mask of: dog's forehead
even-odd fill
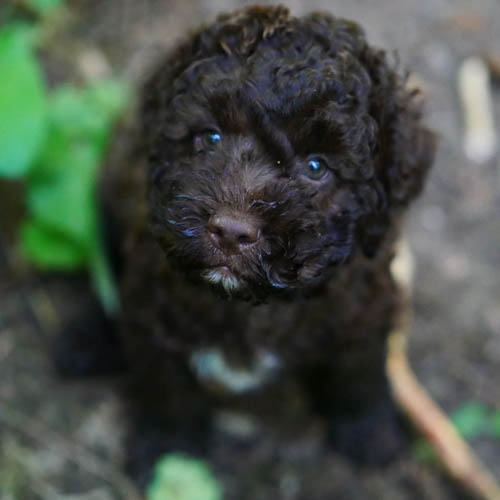
[[[308,103],[320,100],[325,97],[331,100],[344,99],[354,93],[359,100],[359,87],[370,87],[369,77],[363,66],[352,57],[348,58],[349,68],[346,68],[346,58],[342,51],[336,53],[328,52],[319,44],[309,47],[307,55],[297,43],[284,39],[282,44],[276,42],[279,37],[273,39],[270,46],[267,40],[262,41],[250,55],[215,53],[193,62],[179,75],[174,84],[174,94],[189,94],[208,103],[214,100],[219,110],[232,103],[241,108],[249,105],[281,115],[291,115],[295,109],[304,109]]]
[[[314,46],[306,56],[303,52],[297,53],[295,45],[280,46],[276,45],[259,47],[249,56],[216,53],[194,62],[174,82],[174,96],[170,103],[166,134],[174,138],[184,138],[194,133],[215,129],[233,134],[250,135],[260,140],[273,155],[287,163],[291,163],[293,156],[335,152],[343,136],[338,133],[356,115],[369,113],[368,103],[371,86],[371,80],[365,68],[356,58],[349,58],[349,68],[345,68],[346,58],[339,53],[325,53],[321,48]]]

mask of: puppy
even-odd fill
[[[105,189],[108,209],[121,245],[121,283],[123,311],[119,330],[130,371],[129,394],[137,425],[131,468],[142,471],[159,453],[179,449],[201,454],[206,451],[212,415],[219,409],[238,408],[257,415],[278,416],[281,423],[294,417],[294,411],[283,410],[291,386],[310,413],[323,416],[333,446],[358,459],[379,462],[390,458],[400,447],[400,436],[384,370],[386,338],[398,312],[399,294],[389,269],[401,219],[409,203],[420,193],[434,155],[434,136],[420,124],[420,105],[381,51],[369,46],[359,25],[321,12],[293,18],[284,6],[248,8],[219,16],[214,23],[200,28],[161,60],[143,90],[141,131],[131,157],[107,174]]]

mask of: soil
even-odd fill
[[[464,124],[457,89],[457,71],[464,58],[477,55],[499,61],[500,5],[497,0],[428,0],[420,1],[314,0],[306,4],[295,0],[287,3],[295,14],[321,8],[362,23],[372,43],[398,53],[403,66],[409,68],[427,98],[427,122],[440,136],[439,152],[427,189],[409,216],[406,231],[416,259],[413,330],[410,353],[413,368],[434,399],[450,414],[470,401],[485,404],[492,411],[500,408],[500,156],[476,164],[463,153]],[[78,323],[96,307],[84,276],[39,274],[26,266],[15,245],[14,225],[4,225],[0,237],[0,499],[132,500],[137,493],[122,472],[126,420],[118,395],[119,379],[65,380],[56,375],[52,360],[52,344],[62,326]],[[210,465],[223,484],[226,499],[345,500],[454,500],[469,497],[446,478],[435,462],[421,459],[411,445],[399,460],[385,467],[359,468],[323,445],[315,425],[291,440],[263,435],[243,445],[227,439],[222,428],[216,436]],[[117,0],[78,0],[71,2],[55,28],[43,55],[48,79],[52,84],[67,80],[77,81],[111,70],[137,83],[152,60],[189,28],[212,18],[219,11],[247,4],[243,1]],[[479,435],[470,441],[475,451],[500,479],[500,438]],[[21,186],[4,182],[0,184],[0,208],[3,213],[22,213]],[[497,75],[491,86],[496,123],[500,123],[500,92]]]

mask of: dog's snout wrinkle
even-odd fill
[[[260,239],[260,229],[256,221],[249,218],[242,214],[235,215],[225,214],[216,214],[209,218],[207,225],[207,229],[210,238],[215,245],[222,250],[231,253],[238,253],[245,249],[254,245]]]

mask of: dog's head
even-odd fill
[[[420,190],[433,156],[433,136],[419,125],[419,110],[403,82],[387,64],[383,52],[369,48],[358,25],[323,14],[313,14],[300,19],[291,17],[283,7],[249,8],[220,18],[212,25],[201,30],[170,55],[146,87],[144,110],[145,141],[150,145],[150,217],[152,232],[178,267],[229,295],[254,299],[296,290],[310,292],[330,277],[332,269],[346,262],[359,250],[369,258],[376,253],[392,220]]]

